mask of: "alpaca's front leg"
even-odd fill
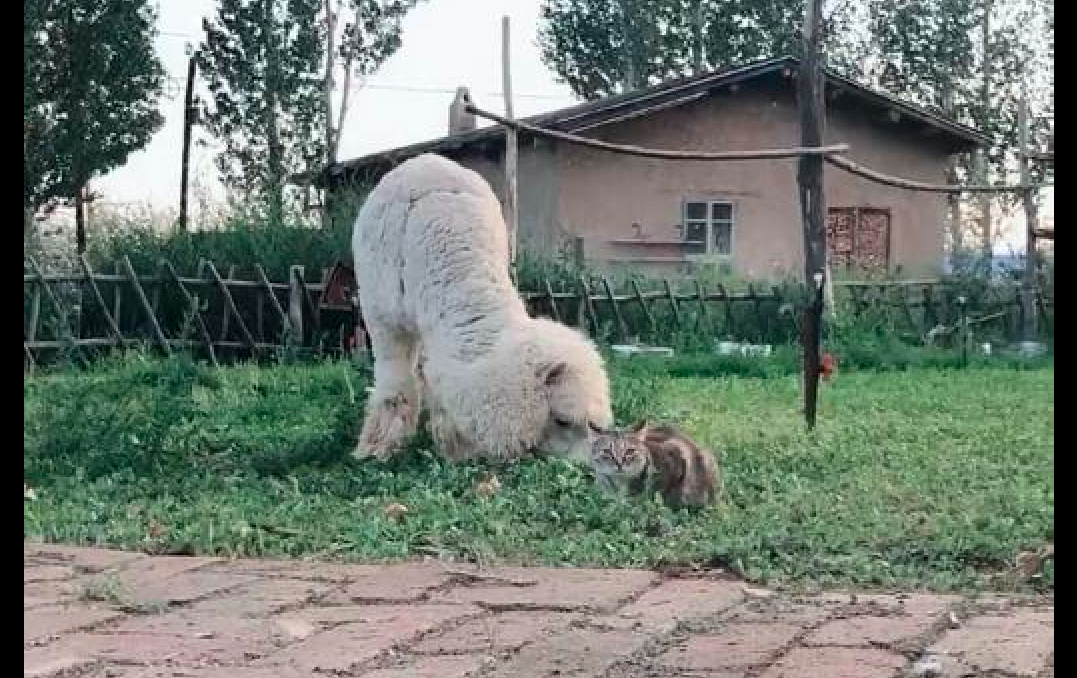
[[[444,412],[435,408],[431,410],[428,425],[429,431],[437,448],[443,456],[453,461],[464,461],[479,456],[478,450],[468,440],[463,437],[449,419]]]
[[[373,392],[368,400],[364,423],[358,445],[353,456],[359,459],[373,457],[384,460],[405,443],[407,439],[416,429],[421,405],[415,377],[415,343],[406,334],[372,330],[370,336],[375,362],[374,369],[375,375]]]

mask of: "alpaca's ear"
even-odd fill
[[[567,364],[562,361],[541,367],[539,371],[539,377],[546,386],[555,386],[561,384],[565,379],[567,372]]]
[[[647,428],[649,423],[647,419],[643,418],[631,427],[631,432],[634,434],[640,434],[644,432]]]

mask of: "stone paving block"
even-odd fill
[[[584,627],[571,629],[525,646],[506,662],[483,674],[483,678],[595,678],[607,673],[612,666],[642,649],[649,639],[649,635],[625,628],[607,628]]]
[[[477,608],[461,605],[377,605],[348,608],[323,608],[319,610],[304,610],[292,615],[282,615],[277,619],[297,619],[310,622],[322,610],[334,613],[339,625],[316,634],[260,661],[259,666],[286,666],[305,671],[347,671],[354,665],[371,660],[384,651],[412,641],[418,636],[454,619],[479,613]],[[344,612],[350,613],[351,619],[344,617]]]
[[[868,648],[815,647],[811,648],[795,648],[774,663],[761,674],[762,678],[893,678],[906,662],[903,655],[885,650]]]
[[[426,656],[404,666],[381,668],[361,673],[361,678],[465,678],[476,674],[484,664],[484,658],[480,656],[462,656],[445,655],[441,656]]]
[[[855,616],[843,619],[836,619],[828,622],[811,633],[803,642],[807,645],[863,646],[899,644],[915,638],[930,630],[935,621],[931,616]]]
[[[655,664],[690,671],[703,671],[751,666],[764,663],[780,650],[790,644],[803,627],[795,624],[734,624],[728,625],[719,632],[691,636],[685,643],[671,649],[656,659]]]
[[[24,565],[24,584],[31,583],[68,580],[74,578],[77,574],[74,567],[67,565],[54,565],[43,564],[39,565]]]
[[[41,607],[72,603],[78,600],[84,589],[82,583],[76,580],[36,582],[24,584],[24,611]]]
[[[63,672],[73,672],[81,668],[94,664],[96,660],[91,654],[72,650],[65,650],[52,647],[36,647],[24,649],[23,661],[24,669],[24,678],[42,678],[59,674]]]
[[[274,647],[283,645],[296,640],[287,628],[277,624],[274,620],[234,616],[203,614],[187,609],[181,609],[166,614],[133,616],[109,628],[108,634],[139,636],[169,636],[199,640],[233,640],[241,643],[249,643],[254,647]]]
[[[232,588],[249,581],[249,578],[235,575],[182,571],[171,575],[161,572],[137,573],[128,574],[120,572],[117,579],[124,598],[134,604],[153,604],[186,603]]]
[[[820,622],[840,608],[836,603],[811,603],[793,602],[776,597],[774,598],[749,600],[723,614],[718,618],[724,623],[794,623],[806,626]]]
[[[548,568],[491,568],[483,573],[517,582],[527,582],[531,585],[506,585],[495,582],[479,582],[469,585],[458,585],[445,592],[435,594],[432,599],[476,604],[502,609],[525,608],[545,608],[563,610],[589,609],[610,611],[627,599],[646,590],[659,576],[654,572],[639,570],[615,570]]]
[[[242,617],[256,617],[267,616],[281,609],[302,605],[329,592],[334,585],[309,581],[285,579],[260,579],[239,586],[225,593],[209,597],[192,604],[188,609],[201,614],[223,614]]]
[[[24,611],[24,643],[34,642],[79,629],[88,628],[102,623],[106,621],[123,617],[123,613],[118,611],[101,607],[77,606],[50,606]]]
[[[975,672],[1004,671],[1017,676],[1034,676],[1045,667],[1054,648],[1054,611],[1023,608],[1014,608],[1009,614],[977,616],[964,622],[961,627],[949,631],[930,648],[930,652],[948,657],[951,666],[964,666]]]
[[[506,650],[515,650],[527,643],[538,640],[552,631],[566,628],[581,616],[569,613],[545,612],[503,612],[484,615],[438,636],[426,638],[410,649],[415,652],[435,654],[440,653],[472,653],[483,652],[494,653]]]
[[[103,673],[99,676],[95,674],[88,676],[79,675],[79,678],[328,678],[326,674],[322,674],[283,667],[243,667],[237,666],[215,667],[129,667],[115,665],[108,667],[108,673]]]
[[[116,569],[147,558],[145,554],[100,548],[46,544],[24,544],[24,560],[50,561],[71,566],[84,573],[97,573],[112,569]]]
[[[325,604],[354,604],[368,601],[387,602],[414,602],[426,596],[431,590],[444,585],[450,580],[444,568],[434,563],[409,563],[377,568],[367,568],[354,572],[350,582],[341,590],[334,591],[325,600]]]
[[[333,583],[347,583],[389,571],[405,563],[377,564],[365,564],[309,561],[303,560],[271,560],[236,559],[214,563],[205,567],[203,571],[259,577],[293,579]]]
[[[744,600],[743,585],[736,582],[699,579],[671,579],[645,593],[638,599],[618,611],[615,616],[620,621],[628,622],[656,633],[667,633],[673,630],[680,621],[714,615],[733,607]]]
[[[204,637],[165,634],[135,633],[110,634],[106,633],[81,633],[61,638],[43,649],[52,650],[59,655],[89,657],[104,663],[153,665],[172,665],[232,664],[263,656],[273,648],[265,641],[259,641],[248,638]]]

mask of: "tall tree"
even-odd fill
[[[234,190],[271,223],[280,223],[302,193],[288,188],[290,177],[316,170],[335,158],[353,77],[369,75],[400,47],[400,21],[416,0],[221,0],[215,18],[204,22],[206,37],[199,52],[199,66],[207,81],[212,98],[204,107],[204,118],[210,133],[224,144],[224,152],[217,156],[218,167],[227,186]],[[343,71],[343,88],[334,126],[333,94],[339,73]]]
[[[938,109],[961,122],[978,127],[992,139],[991,146],[981,155],[962,159],[952,170],[951,181],[1016,181],[1017,114],[1022,82],[1030,89],[1033,111],[1032,138],[1041,140],[1052,125],[1051,92],[1053,88],[1053,16],[1051,0],[872,0],[870,28],[874,61],[880,65],[870,75],[875,84],[894,93]],[[1008,196],[993,198],[986,194],[973,200],[968,215],[975,218],[980,251],[989,255],[997,235],[992,212],[1012,209],[1013,199]],[[955,248],[962,245],[962,230],[968,227],[957,203],[951,204]]]
[[[85,251],[86,237],[81,200],[86,184],[94,177],[123,164],[131,153],[145,146],[164,121],[158,110],[165,72],[154,48],[156,15],[149,0],[24,0],[24,211],[29,213],[58,200],[75,201],[77,251]]]
[[[543,61],[578,95],[590,99],[611,95],[705,68],[718,68],[752,60],[799,53],[799,31],[803,9],[802,0],[580,0],[542,0],[539,39]],[[838,3],[824,17],[824,48],[829,66],[855,74],[858,54],[863,51],[858,34],[847,30],[857,11],[853,3]]]
[[[331,165],[336,161],[354,79],[360,84],[401,47],[402,19],[420,0],[337,0],[337,10],[329,15],[335,18],[330,25],[336,28],[336,18],[345,14],[351,19],[342,26],[339,42],[335,42],[332,30],[327,41],[326,98],[326,110],[330,126],[329,135],[328,161]],[[331,94],[334,82],[333,73],[338,67],[342,71],[343,80],[336,112],[336,125],[333,124],[334,111]],[[330,0],[325,0],[326,11],[330,12]]]
[[[272,223],[280,223],[285,216],[286,186],[290,175],[308,169],[324,154],[326,123],[319,72],[322,59],[324,20],[320,15],[321,0],[221,0],[215,18],[203,22],[206,37],[199,51],[199,69],[208,83],[212,101],[206,103],[203,119],[211,134],[224,144],[224,151],[215,158],[224,182]]]

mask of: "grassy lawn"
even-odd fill
[[[24,475],[38,497],[24,502],[24,535],[27,539],[120,546],[156,552],[303,556],[371,560],[450,554],[507,563],[625,566],[687,565],[724,566],[766,583],[889,585],[922,585],[940,589],[1054,587],[1053,560],[1025,584],[1008,574],[1018,553],[1054,542],[1053,366],[1021,371],[1005,366],[845,373],[823,387],[819,426],[813,434],[803,430],[797,377],[779,373],[759,378],[724,375],[712,363],[704,376],[675,377],[639,364],[613,366],[616,408],[622,424],[641,413],[676,422],[720,452],[729,504],[700,512],[675,512],[653,502],[612,499],[597,493],[587,472],[557,460],[531,461],[506,468],[446,464],[419,439],[410,452],[387,464],[355,462],[348,457],[357,433],[367,375],[349,364],[245,366],[212,371],[181,360],[161,361],[134,356],[85,371],[28,378],[24,385]],[[475,494],[474,485],[487,471],[498,474],[502,490],[489,499]],[[409,507],[405,519],[387,517],[384,508],[394,502]]]

